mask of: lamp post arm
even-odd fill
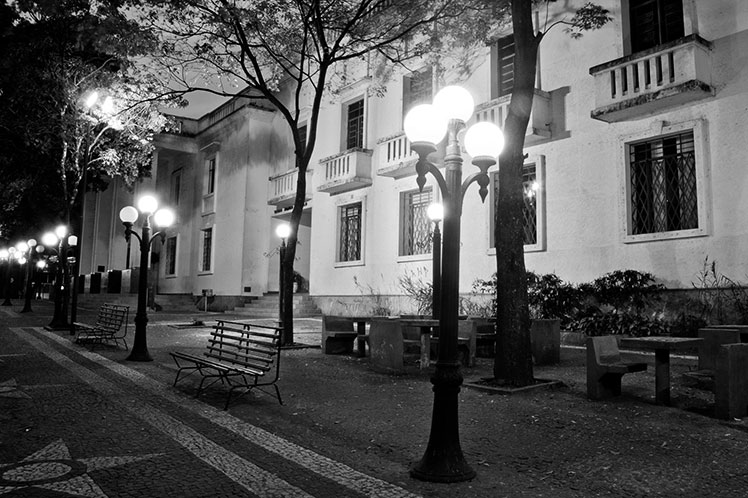
[[[157,237],[160,239],[162,244],[165,242],[166,236],[166,232],[162,230],[163,231],[159,231],[152,234],[148,245],[152,246],[152,245],[154,241]]]
[[[462,184],[461,189],[460,205],[464,200],[465,194],[468,188],[473,182],[477,182],[480,187],[479,192],[482,202],[484,202],[488,193],[488,186],[490,182],[490,179],[485,171],[479,171],[468,176]]]
[[[125,238],[129,243],[130,237],[130,236],[134,236],[140,243],[142,246],[142,239],[131,227],[126,225],[125,232]]]
[[[425,177],[427,173],[431,173],[436,180],[442,193],[444,199],[448,198],[450,194],[445,178],[437,166],[420,156],[416,165],[416,170],[418,174],[417,181],[416,179],[420,191],[422,192],[426,181]]]

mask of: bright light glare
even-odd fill
[[[119,213],[120,220],[124,223],[134,223],[138,218],[139,214],[136,208],[132,206],[126,206],[121,209]]]
[[[36,267],[40,269],[41,269],[45,268],[47,263],[46,262],[45,260],[39,260],[38,262],[37,260]]]
[[[291,233],[291,227],[290,225],[286,223],[282,223],[277,226],[275,231],[277,236],[282,239],[286,239]]]
[[[6,249],[0,249],[0,259],[4,259],[2,260],[8,259],[10,254],[8,250]]]
[[[25,257],[21,256],[22,257],[17,258],[17,262],[21,265],[25,264],[27,261]]]
[[[162,227],[168,227],[174,223],[175,217],[174,213],[171,209],[165,208],[157,210],[154,216],[154,222],[157,226]]]
[[[32,238],[27,241],[28,246],[33,248],[34,247],[37,245],[37,241],[36,240]]]
[[[27,252],[29,247],[27,243],[22,241],[17,243],[15,247],[17,251],[23,253]]]
[[[57,245],[59,240],[57,236],[56,236],[54,232],[48,232],[43,235],[42,240],[42,244],[46,246],[55,246]]]
[[[66,236],[68,232],[68,228],[64,225],[60,225],[55,228],[55,233],[58,239],[62,239]]]
[[[493,123],[485,121],[474,124],[470,127],[465,134],[464,141],[465,149],[473,158],[480,157],[488,157],[495,158],[499,156],[504,146],[504,137],[500,128]]]
[[[446,118],[431,104],[422,104],[414,107],[408,112],[404,120],[403,127],[407,137],[412,143],[419,142],[425,142],[433,144],[439,143],[443,138],[447,131],[448,123]]]
[[[74,235],[72,235],[68,237],[67,241],[69,246],[73,246],[73,247],[77,246],[78,242],[78,237]]]
[[[156,211],[158,207],[158,203],[155,197],[150,195],[144,195],[137,201],[137,206],[140,211],[148,214],[152,214]]]
[[[111,96],[107,96],[104,101],[102,105],[102,111],[107,114],[113,114],[115,110],[114,105],[114,101],[112,97]]]
[[[433,221],[439,221],[443,220],[444,216],[444,208],[442,204],[437,203],[433,203],[428,206],[427,210],[427,214],[429,218]]]
[[[434,106],[448,119],[457,119],[466,122],[471,118],[474,108],[474,100],[471,94],[467,90],[459,86],[453,85],[442,88],[434,97]]]
[[[94,106],[97,101],[99,97],[99,96],[98,92],[94,91],[88,95],[88,96],[85,101],[85,103],[86,107],[90,108]]]

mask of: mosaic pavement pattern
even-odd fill
[[[271,472],[234,452],[200,431],[200,424],[195,424],[161,407],[166,403],[178,405],[180,410],[187,410],[192,418],[197,416],[229,433],[233,440],[241,439],[300,468],[305,475],[323,478],[339,489],[338,496],[343,494],[381,498],[414,498],[418,496],[403,488],[370,476],[235,417],[224,411],[183,395],[172,388],[124,365],[112,361],[93,352],[78,349],[65,339],[39,328],[27,329],[10,328],[12,332],[86,384],[98,394],[111,401],[121,398],[123,389],[120,382],[115,383],[72,359],[79,356],[105,368],[119,377],[130,381],[150,396],[150,400],[136,403],[120,403],[119,407],[167,437],[207,465],[218,471],[254,496],[265,497],[308,497],[315,496],[306,490],[285,480],[282,471]],[[129,457],[108,457],[72,459],[62,441],[58,441],[14,464],[0,463],[0,495],[22,487],[56,486],[52,489],[83,497],[101,497],[106,496],[86,472],[105,465],[123,465],[135,461],[159,456],[155,454]],[[52,340],[65,354],[41,339]],[[30,329],[39,335],[29,334]]]

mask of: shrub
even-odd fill
[[[415,301],[417,306],[418,314],[425,315],[432,315],[433,293],[433,283],[425,281],[424,277],[426,273],[426,268],[421,268],[415,271],[410,271],[406,270],[404,275],[399,277],[399,284],[404,293]]]
[[[588,336],[621,335],[629,335],[633,337],[637,337],[661,335],[669,335],[670,331],[669,325],[660,319],[643,316],[630,312],[598,311],[593,314],[576,320],[573,325],[574,329],[582,332]]]
[[[577,315],[582,306],[584,295],[576,286],[565,282],[554,274],[540,275],[527,271],[528,287],[528,299],[532,318],[549,319],[557,318],[561,320],[561,325],[564,329]]]
[[[614,310],[633,311],[641,312],[656,297],[655,293],[665,287],[660,284],[654,284],[655,280],[653,274],[631,270],[618,270],[606,274],[596,279],[590,284],[583,286],[583,290],[592,294],[600,303],[612,306]]]

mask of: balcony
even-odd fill
[[[268,205],[272,205],[279,209],[284,209],[293,206],[296,194],[297,181],[298,177],[298,169],[293,169],[281,174],[269,177],[270,187]],[[313,170],[308,169],[306,175],[306,180],[307,186],[305,198],[305,202],[308,202],[311,198],[309,186],[312,184],[312,176]]]
[[[377,175],[391,177],[396,179],[408,176],[415,175],[415,165],[418,157],[416,153],[411,150],[409,141],[403,131],[392,136],[379,139],[377,143],[379,150],[379,158],[380,158]]]
[[[691,35],[666,44],[593,67],[589,70],[595,81],[595,108],[591,113],[592,118],[607,122],[616,122],[629,120],[660,112],[670,108],[713,96],[715,91],[712,85],[712,59],[711,54],[712,44],[697,35]]]
[[[535,88],[531,112],[525,137],[525,145],[531,145],[549,139],[551,135],[550,126],[552,119],[551,102],[550,95],[546,92]],[[506,95],[477,106],[474,115],[476,122],[487,121],[492,122],[502,128],[508,113],[511,95]]]
[[[371,159],[372,151],[365,149],[352,149],[320,160],[320,164],[324,170],[324,177],[321,185],[316,189],[321,192],[326,192],[332,195],[369,186],[372,184],[371,173]]]

